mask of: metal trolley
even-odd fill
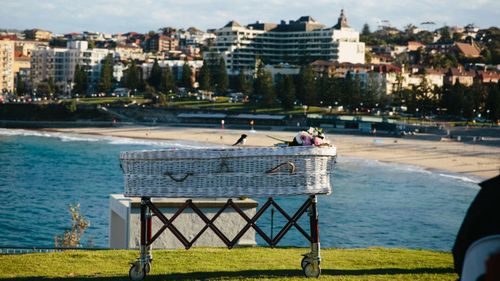
[[[167,228],[188,250],[209,228],[230,249],[234,247],[247,231],[254,229],[270,247],[276,246],[290,229],[295,228],[310,242],[310,251],[302,256],[301,266],[306,277],[319,277],[321,273],[320,262],[320,245],[318,221],[317,195],[331,193],[330,178],[336,156],[336,149],[300,148],[289,149],[261,148],[253,150],[234,149],[228,150],[205,150],[206,155],[200,155],[201,151],[161,152],[140,152],[122,153],[120,157],[122,168],[125,174],[125,195],[129,197],[141,197],[140,218],[140,256],[131,266],[129,276],[131,280],[143,280],[150,271],[153,259],[152,244]],[[252,192],[255,197],[268,197],[265,202],[251,218],[231,198],[209,219],[191,199],[187,199],[168,219],[150,198],[154,197],[202,198],[217,197],[239,197]],[[198,233],[189,241],[174,224],[175,220],[189,208],[203,221],[204,225]],[[231,208],[244,220],[244,225],[231,240],[214,224],[222,213]],[[275,209],[285,218],[285,226],[274,236],[269,236],[256,224],[269,207]],[[305,194],[309,196],[293,215],[288,214],[274,199],[275,197]],[[310,227],[309,234],[298,222],[304,214],[308,214]],[[153,232],[152,221],[155,216],[160,222],[159,229]],[[239,188],[235,191],[228,187],[227,179]],[[247,168],[249,160],[259,164]],[[261,184],[274,188],[273,190],[261,188]],[[181,172],[171,170],[181,165]],[[267,167],[261,175],[255,174],[263,168]],[[194,172],[203,168],[204,173]],[[286,186],[274,186],[285,183]],[[256,193],[261,189],[264,193]],[[195,178],[199,174],[200,180]],[[221,189],[220,185],[227,185]]]
[[[234,203],[232,199],[228,199],[225,205],[210,219],[201,211],[191,199],[186,200],[180,208],[172,215],[170,219],[166,217],[152,201],[150,197],[141,197],[140,220],[140,256],[132,265],[129,272],[129,276],[131,280],[143,280],[150,271],[153,259],[152,250],[152,244],[167,228],[183,244],[186,249],[190,248],[206,230],[210,228],[221,240],[229,249],[233,248],[241,237],[252,227],[264,240],[271,247],[275,247],[288,231],[294,227],[310,242],[310,252],[304,254],[300,264],[306,277],[319,277],[321,273],[320,263],[321,259],[320,254],[320,245],[318,221],[317,200],[317,195],[311,195],[292,216],[282,209],[272,197],[268,198],[264,205],[259,209],[255,215],[251,218],[240,208]],[[190,241],[175,227],[173,223],[177,217],[189,208],[201,218],[205,224],[201,230]],[[222,213],[228,208],[232,208],[247,222],[232,240],[229,239],[214,223]],[[257,224],[257,222],[269,207],[273,207],[284,216],[287,222],[274,238],[269,237]],[[307,212],[310,224],[310,234],[306,231],[298,224],[298,220]],[[155,215],[162,222],[162,226],[154,234],[152,230],[152,219]]]

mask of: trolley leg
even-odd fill
[[[147,245],[151,238],[151,213],[147,205],[150,199],[149,197],[141,197],[140,218],[140,256],[137,261],[134,262],[129,272],[129,276],[131,280],[135,281],[144,279],[146,275],[150,270],[150,265],[151,257],[150,246]]]
[[[320,264],[321,259],[320,254],[320,246],[319,231],[318,218],[317,203],[317,199],[316,195],[310,195],[311,204],[309,210],[310,223],[311,239],[310,252],[304,255],[304,257],[302,260],[301,265],[304,271],[304,274],[308,277],[319,277],[321,273]]]

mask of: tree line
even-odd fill
[[[158,97],[160,103],[165,103],[167,96],[177,93],[179,87],[183,87],[188,91],[193,90],[193,81],[198,81],[198,90],[214,92],[221,95],[226,94],[230,89],[248,96],[251,103],[257,106],[278,106],[288,111],[300,105],[329,107],[341,106],[346,110],[353,112],[376,108],[383,110],[389,108],[406,108],[408,113],[425,116],[432,115],[446,115],[470,118],[480,116],[494,120],[500,119],[500,95],[499,84],[485,85],[477,81],[469,88],[458,83],[440,88],[435,88],[424,78],[421,83],[410,88],[402,88],[402,76],[390,95],[383,89],[376,73],[347,73],[345,77],[331,77],[325,73],[317,76],[310,65],[302,66],[298,75],[278,75],[273,78],[261,63],[254,74],[241,70],[238,75],[229,76],[223,58],[212,59],[208,58],[195,76],[186,62],[182,68],[182,77],[178,80],[174,78],[170,67],[160,67],[158,60],[154,61],[148,78],[143,79],[142,68],[138,67],[134,61],[129,62],[120,86]],[[103,63],[100,80],[98,86],[100,91],[109,92],[112,86],[109,82],[112,76],[112,61],[107,59]],[[87,85],[86,73],[82,66],[75,69],[74,92],[84,92]]]

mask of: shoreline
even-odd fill
[[[336,134],[327,133],[326,137],[337,149],[338,155],[379,161],[384,163],[403,164],[417,166],[433,172],[470,176],[481,181],[498,175],[500,171],[500,147],[458,142],[445,142],[426,139],[424,134],[421,139],[415,138],[399,138],[367,136]],[[297,132],[281,131],[257,131],[226,129],[182,127],[147,127],[146,126],[129,126],[106,128],[61,128],[37,129],[43,131],[89,135],[109,136],[162,141],[183,141],[201,144],[220,145],[231,145],[244,133],[248,135],[248,146],[271,146],[278,142],[268,136],[291,141]]]

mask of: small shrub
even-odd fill
[[[64,234],[55,236],[55,247],[60,248],[79,247],[81,246],[80,241],[83,235],[85,230],[90,226],[90,222],[84,217],[80,210],[80,204],[73,205],[69,203],[69,210],[71,214],[72,218],[71,227],[70,229],[65,230]]]

